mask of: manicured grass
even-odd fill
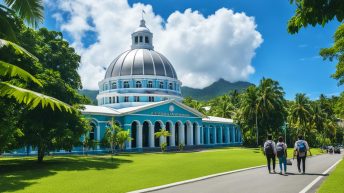
[[[344,161],[341,161],[336,167],[335,169],[321,185],[317,192],[320,193],[329,193],[340,192],[344,192]]]
[[[34,157],[20,157],[0,158],[0,192],[56,193],[63,192],[83,193],[92,192],[109,192],[114,193],[125,192],[174,182],[226,171],[255,166],[265,164],[265,158],[259,149],[232,148],[224,148],[200,152],[182,153],[167,153],[123,154],[115,157],[112,162],[110,155],[102,156],[62,156],[46,157],[42,165],[37,164]]]

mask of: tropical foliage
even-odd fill
[[[0,21],[1,25],[0,34],[0,97],[0,104],[2,111],[0,122],[0,126],[1,152],[5,150],[10,151],[15,148],[19,147],[36,148],[38,152],[38,161],[42,161],[44,156],[50,151],[59,150],[63,149],[70,152],[74,145],[80,145],[80,137],[85,131],[87,124],[81,117],[80,111],[74,110],[79,108],[77,104],[89,102],[84,97],[78,94],[77,89],[81,89],[81,82],[77,70],[79,66],[80,58],[64,39],[60,32],[49,31],[43,28],[37,31],[25,26],[21,18],[25,19],[26,23],[36,27],[42,19],[42,1],[36,0],[25,1],[5,0],[0,6]],[[58,108],[60,111],[53,111]]]
[[[284,99],[284,93],[283,89],[278,82],[264,77],[257,86],[250,86],[245,91],[240,93],[232,91],[225,95],[216,98],[207,102],[200,102],[190,98],[185,98],[183,102],[188,105],[197,109],[201,109],[203,114],[213,116],[218,116],[228,118],[232,118],[240,127],[243,133],[243,141],[245,146],[253,146],[262,145],[266,138],[267,134],[271,134],[276,138],[281,135],[287,137],[287,141],[289,145],[293,145],[293,143],[300,134],[304,135],[312,146],[317,146],[334,143],[342,143],[343,139],[343,129],[337,124],[338,118],[343,116],[343,111],[341,107],[342,103],[341,97],[336,97],[328,98],[324,95],[320,95],[319,99],[313,101],[303,93],[297,93],[293,101],[288,101]]]
[[[167,145],[166,141],[167,137],[171,136],[170,132],[163,128],[161,129],[157,132],[155,132],[155,136],[156,138],[160,138],[164,139],[161,141],[163,141],[160,145],[161,151],[164,152],[166,151]]]

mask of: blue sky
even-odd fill
[[[219,0],[215,1],[195,0],[185,0],[181,1],[169,0],[130,0],[129,4],[140,2],[144,4],[152,4],[155,14],[160,15],[165,21],[169,15],[177,10],[181,12],[190,7],[193,10],[197,10],[205,16],[211,15],[217,10],[223,7],[234,10],[234,12],[245,12],[246,15],[254,17],[257,25],[257,31],[261,33],[264,41],[256,50],[256,54],[251,63],[255,69],[255,73],[249,76],[248,81],[257,84],[262,77],[267,77],[279,81],[281,85],[285,90],[287,99],[292,99],[296,93],[302,92],[307,94],[310,98],[315,99],[322,93],[329,95],[337,95],[343,91],[343,87],[337,87],[337,81],[329,77],[335,70],[335,62],[324,61],[320,58],[319,53],[320,48],[331,46],[333,41],[332,37],[338,25],[338,22],[331,22],[323,28],[318,26],[302,29],[298,34],[292,35],[288,34],[286,29],[288,20],[293,14],[295,8],[286,0],[279,1],[273,0]],[[51,16],[51,9],[46,9],[46,19],[44,25],[50,29],[59,30],[59,26]],[[96,35],[92,33],[88,33],[83,39],[86,46],[92,42]],[[64,33],[66,40],[70,39],[69,33]]]

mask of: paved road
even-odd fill
[[[288,168],[287,176],[276,174],[268,174],[267,167],[249,170],[208,179],[187,184],[180,185],[173,187],[159,190],[153,192],[160,193],[240,193],[273,193],[277,192],[282,193],[296,193],[302,190],[315,179],[335,163],[342,158],[343,154],[330,155],[326,154],[313,157],[308,157],[306,161],[306,174],[302,175],[297,172],[296,160],[293,161],[293,165]],[[315,192],[321,181],[316,184],[307,192]],[[276,170],[279,171],[279,165],[276,163]]]

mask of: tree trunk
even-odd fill
[[[38,150],[37,159],[38,157],[37,161],[40,163],[44,162],[43,161],[43,160],[45,153],[45,148],[44,147],[40,145],[39,147],[38,145]]]

